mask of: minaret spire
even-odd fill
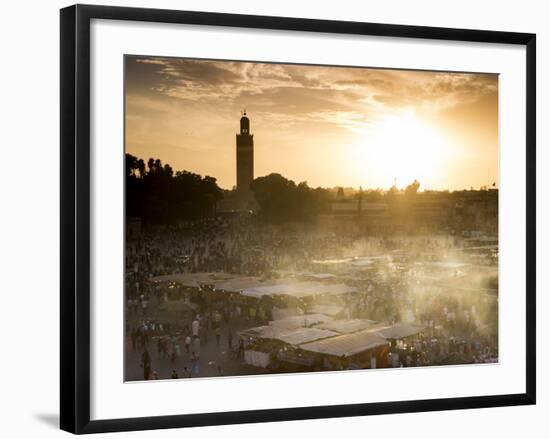
[[[254,179],[253,136],[250,132],[250,121],[244,108],[241,112],[240,127],[240,131],[236,138],[237,180],[237,191],[244,195],[250,195],[250,185]]]

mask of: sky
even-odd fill
[[[143,159],[158,158],[176,170],[185,170],[217,178],[219,186],[229,189],[236,185],[236,161],[235,144],[242,110],[246,109],[254,139],[254,177],[277,172],[297,182],[305,181],[312,187],[358,187],[374,189],[402,188],[416,179],[421,183],[420,190],[456,190],[498,185],[498,75],[377,69],[360,67],[298,65],[134,56],[127,56],[125,74],[125,147],[127,152]]]

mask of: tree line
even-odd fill
[[[224,198],[224,190],[219,187],[215,178],[186,171],[174,172],[170,164],[163,164],[160,159],[150,158],[147,162],[130,154],[126,154],[125,162],[126,170],[126,215],[130,217],[139,217],[146,224],[175,224],[182,221],[191,221],[215,216],[218,202]],[[263,219],[269,222],[278,223],[289,221],[308,222],[314,221],[320,213],[331,211],[332,203],[344,202],[354,200],[360,205],[364,203],[386,203],[393,214],[407,214],[418,198],[435,201],[435,199],[458,200],[472,195],[476,197],[499,196],[488,192],[498,193],[498,191],[457,191],[450,193],[446,191],[427,191],[419,194],[420,183],[416,180],[401,191],[394,186],[386,191],[379,189],[357,190],[350,188],[312,188],[305,182],[296,183],[276,172],[256,179],[251,183],[251,190],[259,208],[257,213]]]
[[[260,208],[260,215],[268,221],[277,223],[281,222],[290,221],[309,222],[315,220],[318,214],[329,209],[331,201],[334,197],[329,190],[320,187],[316,188],[312,188],[308,186],[307,182],[302,182],[298,184],[276,173],[273,173],[266,176],[257,178],[252,182],[251,187],[254,197]]]
[[[219,187],[215,178],[208,176],[203,176],[187,171],[174,172],[170,164],[163,164],[161,160],[151,158],[146,162],[142,159],[127,153],[125,157],[126,201],[126,216],[131,217],[139,217],[146,224],[174,224],[179,222],[207,218],[215,215],[217,203],[224,197],[224,191]],[[310,188],[306,182],[296,183],[276,173],[255,179],[250,188],[259,207],[259,216],[270,222],[299,221],[313,221],[318,213],[329,208],[329,203],[333,196],[328,189],[318,188]]]
[[[171,166],[167,164],[163,165],[160,159],[150,159],[146,162],[130,154],[126,154],[125,161],[126,185],[126,215],[130,217],[140,217],[145,224],[173,224],[181,221],[201,219],[213,215],[215,211],[216,203],[223,198],[223,192],[213,177],[200,175],[186,171],[174,172]]]

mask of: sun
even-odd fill
[[[387,188],[395,184],[398,188],[402,188],[416,179],[421,182],[422,187],[446,187],[446,171],[449,163],[452,158],[453,146],[449,139],[441,133],[439,129],[421,118],[413,111],[407,110],[377,119],[358,131],[358,139],[347,147],[345,160],[354,180],[372,186]]]

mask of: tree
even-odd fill
[[[142,179],[145,175],[145,164],[142,158],[137,161],[137,166],[139,173],[139,175]]]
[[[161,160],[150,158],[147,162],[147,167],[143,160],[126,153],[126,215],[139,217],[147,224],[172,224],[184,220],[193,220],[211,216],[215,211],[215,205],[222,197],[222,191],[217,184],[216,179],[208,176],[203,177],[186,171],[179,171],[174,174],[172,167],[168,164],[163,165]]]
[[[315,219],[318,213],[327,207],[331,196],[328,190],[320,188],[313,189],[308,186],[307,182],[302,182],[296,185],[294,181],[288,179],[279,174],[274,173],[267,176],[256,178],[251,185],[251,189],[260,208],[260,212],[263,217],[270,222],[297,221],[311,221]]]
[[[260,207],[262,215],[268,219],[275,222],[279,222],[290,218],[295,207],[295,200],[294,195],[296,187],[294,182],[285,178],[279,174],[273,173],[267,176],[256,178],[251,184],[251,189]]]
[[[125,168],[126,172],[125,173],[127,177],[130,176],[135,176],[135,172],[138,168],[138,158],[130,154],[126,154],[125,159]]]

